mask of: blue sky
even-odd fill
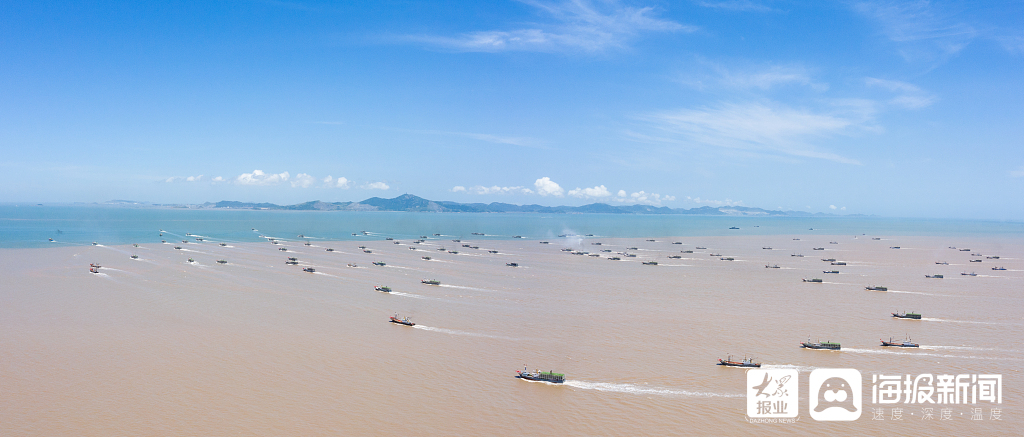
[[[410,193],[436,200],[555,205],[643,203],[676,207],[735,205],[850,214],[1024,220],[1024,5],[1020,2],[895,2],[685,1],[527,1],[479,2],[210,1],[206,2],[5,2],[0,5],[0,202],[86,202],[127,199],[173,204],[231,200],[295,203],[309,200],[344,201]]]

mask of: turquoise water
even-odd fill
[[[89,244],[93,241],[108,245],[181,240],[188,233],[204,236],[213,241],[244,242],[264,241],[260,235],[293,240],[300,234],[310,238],[332,240],[409,239],[441,233],[445,238],[508,239],[518,235],[528,239],[553,239],[562,234],[593,234],[599,237],[639,237],[741,235],[779,235],[820,233],[824,235],[900,235],[1017,238],[1024,237],[1024,222],[881,218],[875,217],[744,217],[665,215],[439,213],[204,210],[94,206],[0,206],[0,248],[48,247],[57,244]],[[475,231],[487,236],[472,235]]]

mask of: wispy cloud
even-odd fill
[[[910,1],[873,1],[857,3],[855,9],[878,23],[884,35],[892,41],[901,44],[900,53],[908,60],[941,61],[959,52],[980,34],[975,26],[957,19],[955,12],[942,10],[926,0]]]
[[[426,134],[458,136],[499,144],[504,144],[528,147],[538,147],[542,145],[542,141],[534,138],[526,137],[522,137],[506,136],[482,133],[448,131],[426,130],[419,130],[418,132]]]
[[[694,146],[700,145],[821,159],[850,164],[860,164],[857,160],[819,149],[813,145],[813,141],[846,133],[857,128],[864,127],[872,111],[867,105],[858,106],[846,101],[842,106],[833,108],[838,113],[816,112],[805,109],[795,109],[780,104],[760,103],[730,103],[694,109],[683,109],[650,114],[643,118],[655,129],[665,133],[661,138],[646,136],[649,140],[658,140]]]
[[[275,185],[282,182],[288,181],[290,176],[287,171],[277,174],[268,174],[256,168],[252,173],[243,173],[236,178],[236,183],[242,185]]]
[[[1010,176],[1015,178],[1019,178],[1024,177],[1024,166],[1020,166],[1015,170],[1010,171]]]
[[[870,77],[865,79],[865,83],[870,87],[881,87],[899,94],[889,101],[890,104],[910,109],[916,109],[925,107],[930,105],[936,100],[935,96],[922,90],[918,87],[912,84],[900,81],[879,79]]]
[[[501,187],[496,185],[488,187],[479,185],[467,188],[462,186],[457,186],[452,188],[451,192],[467,192],[481,195],[494,194],[532,194],[534,190],[520,186]]]
[[[680,78],[681,83],[698,89],[721,88],[732,90],[756,90],[765,91],[784,86],[804,86],[818,92],[823,92],[829,89],[829,84],[812,79],[812,71],[803,65],[795,64],[784,64],[727,66],[719,62],[698,59],[694,66],[696,72],[687,74]]]
[[[675,196],[667,195],[663,195],[655,193],[647,193],[643,190],[627,195],[625,190],[619,190],[616,197],[611,199],[619,202],[626,203],[643,204],[655,206],[660,206],[663,201],[672,201],[676,200]]]
[[[349,189],[351,185],[351,181],[344,177],[339,177],[335,180],[331,175],[327,175],[322,181],[325,188],[334,188]]]
[[[550,52],[567,51],[599,52],[611,48],[625,47],[630,40],[645,32],[693,32],[697,27],[688,26],[669,20],[657,18],[652,7],[635,8],[622,5],[615,1],[604,1],[595,3],[585,0],[573,0],[562,2],[523,1],[549,17],[550,23],[537,23],[527,27],[515,29],[478,31],[451,36],[425,35],[412,35],[404,37],[405,40],[423,43],[451,50],[477,52],[530,51]]]
[[[724,1],[697,1],[696,4],[703,7],[737,11],[766,12],[772,11],[773,9],[761,3],[748,0],[726,0]]]

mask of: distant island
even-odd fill
[[[519,205],[495,202],[487,204],[483,203],[461,203],[449,201],[431,201],[408,193],[391,199],[374,197],[358,202],[334,202],[312,201],[291,205],[279,205],[271,203],[260,203],[233,201],[210,202],[194,205],[167,205],[151,204],[151,206],[199,208],[208,209],[288,210],[301,211],[385,211],[459,213],[534,213],[567,214],[599,213],[614,214],[667,214],[725,216],[835,216],[834,214],[771,210],[759,208],[736,206],[723,206],[717,207],[707,206],[689,209],[681,208],[658,207],[640,204],[619,206],[597,203],[580,206],[563,206]],[[146,205],[148,203],[122,200],[115,200],[106,203],[114,205]]]

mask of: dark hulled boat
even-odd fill
[[[881,340],[881,346],[886,347],[915,347],[913,348],[919,347],[919,344],[911,342],[909,338],[905,340],[899,342],[893,341],[891,336],[889,341]]]
[[[374,286],[374,289],[377,291],[386,293],[390,293],[392,290],[390,287],[386,286]]]
[[[886,291],[888,290],[887,287],[881,286],[869,286],[864,289],[871,291]]]
[[[565,383],[565,375],[560,373],[554,373],[553,371],[545,372],[538,371],[532,372],[528,372],[526,366],[524,366],[524,370],[520,371],[516,370],[516,377],[522,379],[533,381],[540,381],[554,383]]]
[[[761,367],[761,363],[754,363],[751,358],[745,358],[740,361],[733,361],[731,355],[726,359],[718,359],[717,365],[727,366],[732,367],[744,367],[751,368],[749,367],[757,368]]]
[[[414,326],[415,324],[416,323],[410,321],[408,317],[400,318],[399,318],[397,314],[395,316],[391,316],[390,318],[390,322],[407,326]]]
[[[429,285],[439,285],[441,284],[440,281],[434,279],[430,280],[423,279],[422,281],[421,279],[421,283]]]
[[[915,313],[907,313],[905,312],[901,314],[899,313],[892,313],[892,317],[896,318],[905,319],[910,319],[919,320],[922,318],[921,314]]]
[[[840,343],[824,342],[825,343],[819,342],[811,343],[808,338],[808,342],[801,342],[801,347],[810,349],[831,350],[840,350],[841,348]]]

